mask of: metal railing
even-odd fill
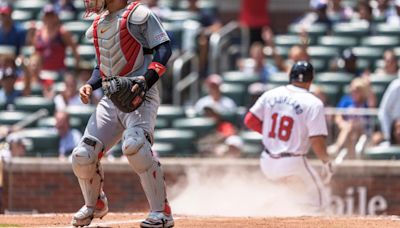
[[[186,89],[189,89],[189,103],[193,104],[199,97],[199,73],[198,65],[199,67],[198,58],[195,53],[188,53],[190,52],[184,54],[174,61],[173,66],[173,95],[172,99],[173,105],[182,105],[183,99],[183,95]]]
[[[209,45],[209,59],[210,73],[219,73],[223,70],[228,68],[223,61],[227,54],[226,52],[232,44],[232,37],[239,34],[240,36],[240,49],[241,57],[246,57],[248,50],[250,41],[249,36],[249,31],[241,27],[238,22],[232,21],[226,25],[218,32],[212,34],[210,38]]]

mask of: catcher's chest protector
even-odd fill
[[[128,29],[128,18],[131,13],[136,13],[134,12],[139,3],[135,2],[128,5],[124,11],[115,16],[111,21],[102,20],[100,24],[101,15],[96,17],[93,23],[93,34],[96,53],[102,76],[124,76],[136,70],[142,66],[143,62],[143,50],[141,45],[131,34]]]

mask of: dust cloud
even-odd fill
[[[295,189],[279,186],[268,181],[263,175],[260,170],[249,170],[242,167],[238,171],[235,167],[223,169],[215,169],[208,167],[194,167],[186,169],[186,177],[170,189],[173,196],[171,203],[173,212],[177,214],[187,215],[210,216],[289,216],[312,215],[311,211],[298,203],[303,196]]]

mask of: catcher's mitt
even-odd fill
[[[137,77],[133,78],[123,77],[113,76],[115,77],[108,77],[104,79],[102,85],[104,92],[107,97],[111,99],[111,100],[117,108],[123,112],[128,113],[136,110],[142,104],[145,99],[146,93],[148,89],[146,82],[143,78]],[[132,92],[132,88],[137,84],[137,88]]]

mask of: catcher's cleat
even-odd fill
[[[166,215],[165,213],[161,212],[150,212],[149,216],[145,219],[147,220],[142,221],[140,225],[141,228],[170,228],[174,226],[174,221],[171,215]]]
[[[98,218],[102,219],[108,212],[108,203],[107,198],[104,192],[103,191],[100,195],[98,200],[97,201],[93,215],[94,218]]]
[[[72,225],[76,227],[81,227],[90,225],[91,222],[94,217],[94,210],[96,209],[88,207],[85,204],[79,211],[74,214],[72,221]]]

